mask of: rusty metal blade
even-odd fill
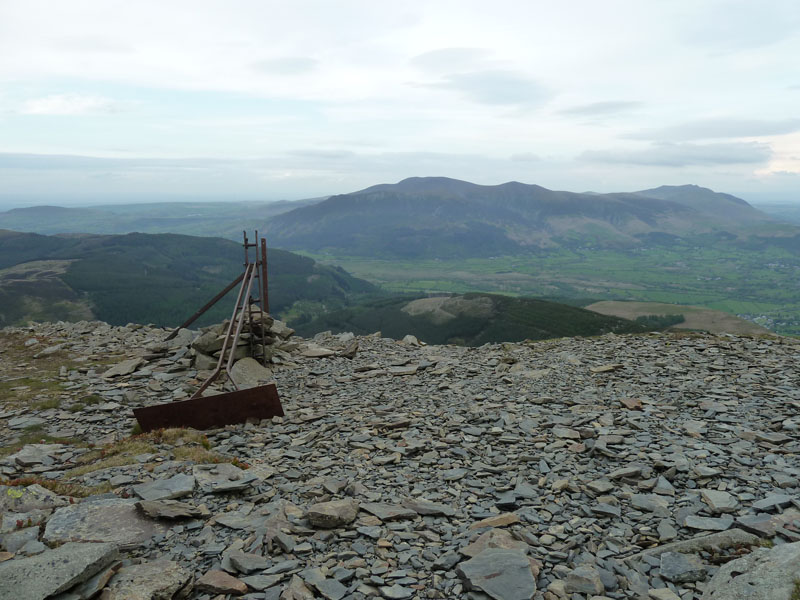
[[[231,424],[245,423],[249,418],[263,419],[284,415],[275,384],[267,385],[226,393],[134,409],[134,414],[143,432],[148,432],[159,428],[188,427],[200,430],[220,427]]]

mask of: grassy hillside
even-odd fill
[[[666,234],[676,236],[726,232],[769,220],[744,200],[696,186],[670,186],[631,193],[593,194],[549,190],[540,186],[511,182],[495,186],[484,186],[442,177],[408,178],[396,184],[377,185],[354,193],[333,196],[321,202],[274,216],[268,222],[268,231],[275,244],[289,249],[373,257],[413,259],[487,257],[539,251],[543,249],[584,247],[625,248],[640,246],[642,236]]]
[[[47,234],[73,233],[122,234],[134,232],[149,233],[175,233],[201,236],[222,237],[239,241],[243,230],[264,229],[266,221],[272,216],[320,201],[314,200],[263,202],[176,202],[103,205],[88,207],[69,208],[54,206],[39,206],[14,209],[0,213],[0,229]]]
[[[636,302],[602,301],[587,305],[586,309],[606,315],[615,316],[628,319],[635,319],[650,315],[680,315],[684,318],[682,322],[675,324],[674,328],[699,330],[703,330],[713,333],[726,333],[742,335],[757,335],[771,333],[766,329],[756,324],[724,312],[701,307],[649,302]]]
[[[426,343],[435,344],[450,343],[475,346],[490,342],[517,341],[572,336],[591,336],[612,332],[621,333],[646,331],[647,327],[625,319],[605,316],[588,310],[531,298],[518,298],[489,294],[466,294],[462,296],[431,298],[415,296],[403,296],[379,299],[326,314],[305,323],[294,323],[300,335],[312,335],[321,331],[343,332],[348,331],[361,335],[380,331],[384,336],[400,339],[410,333]]]
[[[0,231],[0,268],[10,269],[3,280],[3,291],[0,295],[0,326],[31,319],[65,319],[76,303],[99,319],[115,324],[138,322],[169,326],[178,325],[241,273],[243,257],[241,245],[228,240],[167,234],[131,234],[120,236],[44,236],[5,231]],[[311,259],[273,248],[268,254],[270,307],[275,314],[287,311],[298,301],[323,309],[343,307],[353,299],[377,291],[371,284],[353,277],[339,268],[319,265]],[[215,322],[229,316],[235,290],[198,323]],[[61,261],[59,270],[42,273],[42,268],[25,268],[32,263],[40,266],[42,261]]]

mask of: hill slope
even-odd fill
[[[515,342],[527,339],[542,339],[572,336],[592,336],[612,332],[619,333],[642,332],[647,328],[627,319],[607,316],[579,308],[542,300],[473,293],[461,296],[425,297],[402,296],[375,300],[323,315],[305,324],[294,324],[299,334],[308,336],[322,331],[343,332],[349,331],[359,335],[380,331],[383,336],[400,339],[408,333],[429,344],[453,343],[472,346],[476,346],[491,342]]]
[[[68,208],[56,206],[39,206],[14,209],[0,213],[0,229],[49,234],[74,233],[121,234],[134,232],[149,233],[177,233],[191,235],[223,237],[240,241],[242,230],[263,229],[266,220],[272,216],[318,202],[318,199],[296,201],[256,202],[181,202],[147,203],[94,206],[89,208]]]
[[[633,193],[594,194],[552,191],[540,186],[511,182],[495,186],[484,186],[442,177],[408,178],[396,184],[377,185],[354,193],[333,196],[322,202],[277,215],[270,219],[268,229],[273,243],[284,248],[335,252],[359,256],[444,257],[486,256],[517,253],[534,249],[591,245],[611,247],[625,247],[640,244],[640,237],[656,232],[682,235],[748,225],[769,219],[741,199],[695,186],[664,187]]]
[[[176,326],[222,289],[241,272],[242,249],[240,244],[219,238],[205,238],[168,234],[49,236],[0,230],[0,326],[32,319],[70,319],[77,314],[90,315],[113,324],[133,322]],[[335,267],[322,266],[308,258],[273,248],[268,254],[270,309],[277,314],[289,309],[298,301],[321,303],[329,307],[344,307],[353,297],[376,292],[376,287]],[[232,300],[224,299],[205,318],[204,322],[220,321],[230,314]]]

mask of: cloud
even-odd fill
[[[775,120],[719,118],[690,121],[666,127],[646,130],[626,135],[626,139],[634,139],[668,141],[672,142],[708,139],[754,137],[785,134],[800,131],[800,119],[794,118]]]
[[[518,162],[537,162],[543,160],[539,156],[531,152],[525,152],[523,153],[518,153],[510,155],[510,160]]]
[[[21,105],[20,114],[35,115],[80,115],[118,112],[119,106],[115,101],[101,96],[74,94],[57,94],[28,100]]]
[[[579,159],[590,162],[671,167],[681,167],[693,165],[726,165],[763,163],[769,160],[772,155],[772,151],[769,145],[761,143],[751,143],[683,144],[667,143],[656,143],[645,149],[627,150],[604,150],[586,151],[580,155]]]
[[[466,70],[473,67],[489,54],[488,50],[482,48],[464,47],[454,47],[450,48],[443,48],[427,52],[413,57],[410,61],[414,66],[426,70],[452,72]]]
[[[427,87],[451,90],[461,93],[472,101],[487,105],[524,106],[539,105],[545,102],[551,95],[546,88],[533,79],[515,71],[495,69],[463,73],[456,73],[445,76],[437,83],[427,84]]]
[[[355,153],[348,150],[330,149],[332,150],[316,149],[305,149],[303,150],[297,150],[289,152],[289,155],[301,158],[305,158],[325,160],[334,160],[349,159],[355,157]]]
[[[557,111],[561,114],[571,116],[601,116],[630,111],[642,107],[644,103],[636,101],[601,101],[567,108]]]
[[[310,72],[316,69],[319,63],[316,59],[310,57],[298,56],[287,56],[278,58],[262,60],[253,64],[253,68],[258,71],[269,74],[288,75],[297,75]]]

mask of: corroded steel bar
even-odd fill
[[[193,323],[197,319],[201,316],[235,287],[244,277],[244,273],[242,273],[220,292],[193,315],[172,332],[164,341],[168,341],[174,338],[177,334],[179,330],[187,327]]]

